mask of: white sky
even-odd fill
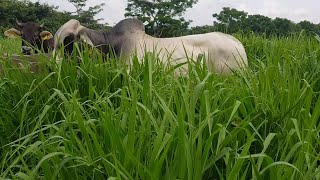
[[[239,10],[243,10],[251,14],[261,14],[273,18],[278,17],[287,18],[296,22],[304,20],[308,20],[314,23],[320,23],[320,0],[198,0],[198,3],[193,6],[193,8],[187,10],[184,17],[193,21],[191,24],[192,26],[203,25],[211,25],[214,19],[211,14],[218,13],[222,10],[222,7],[228,7],[235,8]],[[93,6],[99,4],[103,2],[106,4],[103,9],[105,9],[96,17],[101,18],[110,25],[114,25],[115,24],[124,18],[125,9],[127,5],[127,0],[88,0],[88,5]],[[30,0],[33,2],[40,1],[40,3],[47,3],[51,5],[59,6],[59,10],[75,11],[75,8],[66,0]]]

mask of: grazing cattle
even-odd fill
[[[103,32],[90,29],[82,26],[78,20],[71,19],[58,29],[55,35],[55,50],[57,50],[63,45],[67,51],[71,51],[73,42],[78,41],[87,43],[98,48],[104,53],[108,53],[111,49],[114,50],[115,54],[121,57],[131,57],[129,58],[125,58],[129,66],[132,62],[131,54],[136,53],[141,62],[146,51],[147,52],[157,52],[160,60],[164,63],[168,62],[172,65],[183,64],[175,71],[178,73],[185,73],[188,67],[187,63],[186,63],[189,57],[195,58],[196,57],[206,55],[206,62],[209,70],[219,73],[228,73],[234,70],[247,65],[247,58],[245,50],[241,42],[234,37],[233,36],[218,32],[169,38],[156,38],[146,34],[145,32],[143,23],[136,19],[126,19],[121,21],[117,24],[108,32]]]
[[[29,22],[25,23],[21,23],[17,21],[16,20],[17,28],[18,29],[12,28],[4,32],[4,35],[10,38],[14,38],[21,37],[22,39],[22,47],[21,49],[23,54],[28,55],[32,54],[31,53],[32,49],[36,48],[36,49],[43,50],[41,51],[47,53],[51,50],[53,50],[53,44],[54,46],[53,39],[53,35],[48,31],[44,31],[44,27],[43,25],[39,25],[35,23]],[[38,53],[37,52],[35,49],[35,53]]]

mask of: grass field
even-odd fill
[[[151,54],[144,60],[144,64],[134,64],[134,70],[128,74],[123,64],[115,58],[102,63],[101,56],[84,51],[82,55],[83,62],[78,68],[73,57],[59,64],[49,63],[50,72],[45,69],[40,73],[32,73],[6,65],[3,74],[0,78],[0,177],[14,179],[176,179],[244,179],[320,179],[320,98],[320,43],[314,38],[301,34],[285,38],[266,38],[254,35],[238,36],[245,45],[249,61],[249,67],[246,71],[227,76],[218,76],[207,72],[200,62],[190,63],[191,70],[187,78],[175,78],[172,71],[165,69]],[[0,40],[0,51],[19,52],[19,41]],[[2,57],[2,64],[7,60]]]

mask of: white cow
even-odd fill
[[[247,58],[245,50],[241,42],[234,37],[233,36],[218,32],[169,38],[156,38],[146,34],[144,29],[144,25],[141,21],[134,19],[126,19],[121,21],[108,32],[103,32],[90,29],[81,25],[79,21],[72,19],[59,28],[55,35],[55,50],[59,49],[64,42],[66,52],[71,51],[73,42],[78,41],[85,42],[100,49],[104,53],[108,53],[112,48],[119,57],[125,57],[127,65],[131,65],[132,58],[130,58],[135,52],[141,62],[146,51],[149,52],[155,52],[159,55],[159,59],[164,63],[168,62],[172,65],[183,63],[185,64],[176,69],[176,73],[180,74],[181,72],[184,74],[188,68],[188,59],[192,58],[194,59],[200,55],[206,55],[206,62],[209,70],[217,73],[221,73],[225,74],[237,69],[247,66]]]

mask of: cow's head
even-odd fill
[[[14,38],[21,37],[22,39],[22,53],[27,55],[31,54],[31,51],[33,47],[40,49],[41,49],[42,45],[42,41],[47,40],[54,37],[53,36],[49,31],[44,31],[44,27],[43,25],[39,25],[35,23],[29,22],[25,23],[21,23],[16,20],[17,28],[12,28],[4,32],[4,35],[10,38]]]

